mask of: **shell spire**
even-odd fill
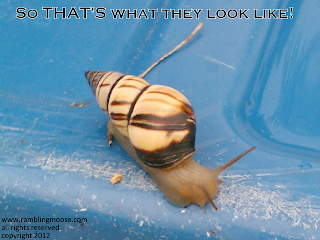
[[[150,84],[140,77],[129,75],[125,75],[118,72],[96,71],[87,71],[85,75],[101,109],[109,116],[119,130],[124,136],[129,137],[127,132],[128,120],[128,114],[132,104],[135,99],[142,89]]]

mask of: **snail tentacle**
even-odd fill
[[[107,134],[109,147],[110,146],[113,144],[112,138],[113,136],[112,132],[111,127],[108,126],[111,124],[111,120],[109,120],[107,126],[108,130]]]

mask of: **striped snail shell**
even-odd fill
[[[172,88],[160,85],[151,85],[141,78],[136,76],[122,74],[117,72],[95,71],[87,71],[85,74],[100,107],[111,118],[108,124],[109,136],[114,136],[125,150],[145,169],[160,188],[169,202],[175,206],[186,207],[192,203],[200,205],[203,210],[208,202],[217,210],[213,200],[218,191],[218,185],[223,182],[217,178],[221,173],[249,152],[255,149],[255,146],[215,169],[208,169],[198,164],[191,157],[195,152],[195,140],[196,122],[193,110],[190,103],[183,94]]]
[[[178,163],[195,152],[195,127],[196,123],[194,113],[190,103],[181,93],[174,89],[166,86],[158,85],[150,85],[142,78],[130,75],[126,75],[116,72],[111,72],[99,71],[95,72],[89,71],[86,75],[90,85],[102,110],[108,115],[121,134],[128,138],[134,147],[140,159],[145,165],[155,168],[166,168]]]

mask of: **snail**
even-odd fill
[[[218,191],[218,185],[224,182],[217,177],[242,157],[254,149],[254,146],[233,159],[214,169],[208,169],[200,165],[191,158],[196,151],[195,142],[196,120],[192,106],[184,95],[171,87],[160,85],[151,85],[143,78],[154,66],[180,48],[191,39],[202,26],[201,22],[190,36],[171,51],[152,65],[143,73],[139,76],[125,75],[117,72],[97,71],[87,71],[85,75],[101,109],[110,117],[108,124],[108,133],[109,145],[112,144],[113,135],[131,157],[135,159],[139,164],[152,178],[162,191],[169,202],[173,205],[180,207],[186,207],[193,203],[199,205],[205,211],[205,204],[210,203],[216,211],[218,209],[213,200]]]

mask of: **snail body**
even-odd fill
[[[201,206],[203,210],[208,202],[217,210],[213,200],[218,191],[218,185],[223,182],[217,178],[221,173],[249,152],[256,148],[251,148],[242,154],[215,169],[208,169],[200,165],[191,158],[195,151],[195,142],[196,120],[190,103],[184,95],[172,88],[160,85],[150,85],[140,77],[113,72],[97,71],[87,71],[85,75],[101,108],[110,118],[108,125],[110,143],[112,143],[111,136],[115,137],[123,148],[146,170],[162,191],[169,202],[177,207],[185,207],[193,203]]]

